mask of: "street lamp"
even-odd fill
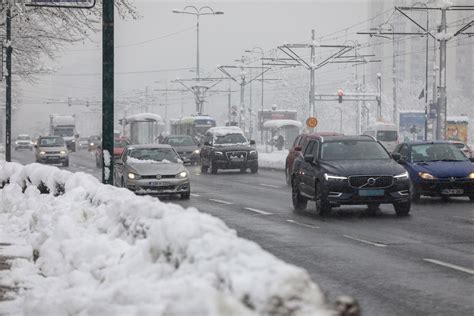
[[[252,50],[247,50],[244,52],[251,53],[255,52],[255,49],[259,51],[262,57],[261,56],[262,73],[261,78],[261,108],[260,123],[261,139],[261,143],[263,143],[263,121],[264,101],[264,57],[265,59],[264,50],[260,47],[253,47]]]
[[[196,69],[197,77],[199,80],[200,76],[199,52],[199,17],[202,15],[221,15],[225,13],[221,11],[214,11],[211,7],[207,6],[203,6],[199,8],[196,7],[192,5],[190,5],[185,7],[184,6],[183,10],[174,9],[173,8],[172,13],[182,14],[186,14],[195,15],[197,18],[196,31],[197,29],[197,41],[196,64]]]

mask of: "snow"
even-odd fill
[[[438,0],[436,4],[435,2],[435,6],[442,9],[446,9],[454,5],[454,1],[452,0]]]
[[[15,301],[0,303],[0,314],[14,310],[25,315],[140,315],[326,315],[334,314],[325,305],[324,296],[303,269],[287,264],[261,249],[256,243],[240,238],[219,219],[203,213],[192,207],[188,209],[147,196],[139,197],[127,190],[102,184],[92,176],[81,173],[73,173],[50,166],[35,164],[25,166],[15,163],[0,162],[0,183],[8,183],[0,192],[0,240],[15,241],[24,249],[31,248],[38,256],[35,262],[30,257],[11,260],[12,269],[0,272],[0,284],[17,288],[17,292],[9,293]]]
[[[303,127],[302,126],[302,124],[300,121],[285,119],[280,119],[276,120],[269,120],[265,122],[264,122],[263,126],[264,128],[275,129],[279,129],[286,126],[293,126],[299,128]]]
[[[284,170],[285,166],[286,158],[288,154],[288,150],[279,151],[274,148],[274,152],[265,153],[265,146],[258,146],[259,158],[258,157],[259,168],[273,169],[280,170]]]
[[[244,134],[242,130],[238,127],[234,126],[227,126],[225,127],[213,127],[209,129],[208,129],[206,133],[211,133],[215,136],[224,136],[230,134]]]
[[[131,115],[125,118],[125,119],[127,123],[133,121],[155,121],[159,123],[163,123],[162,117],[160,115],[152,113],[141,113],[137,114]]]
[[[171,161],[164,159],[160,161],[148,159],[139,159],[131,157],[128,157],[127,159],[127,163],[131,163],[144,164],[144,163],[148,164],[152,163],[153,164],[170,163],[172,163]]]
[[[467,116],[449,116],[445,119],[449,122],[469,122],[469,117]]]
[[[454,33],[440,32],[435,35],[435,38],[440,41],[442,40],[446,40],[447,41],[451,39],[454,35]]]

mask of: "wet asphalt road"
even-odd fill
[[[364,207],[346,207],[334,209],[332,215],[322,218],[310,213],[295,214],[292,209],[290,188],[285,185],[283,172],[260,169],[258,174],[242,174],[231,171],[219,171],[218,175],[200,174],[200,167],[189,167],[192,177],[192,200],[184,201],[170,198],[163,201],[177,203],[185,207],[195,206],[202,211],[219,217],[242,237],[255,241],[265,249],[285,261],[305,268],[332,301],[339,295],[349,295],[358,299],[365,315],[474,315],[474,204],[465,198],[453,198],[446,202],[432,198],[425,198],[419,203],[412,206],[411,216],[403,218],[396,217],[392,205],[382,205],[376,216],[370,216]],[[85,151],[71,154],[69,171],[90,173],[99,178],[100,170],[95,167],[95,157]],[[12,153],[15,160],[22,163],[33,162],[33,154],[29,152]],[[314,203],[308,203],[308,211],[314,210]]]

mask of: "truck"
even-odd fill
[[[467,145],[468,141],[469,121],[468,116],[461,115],[463,116],[448,116],[446,120],[446,139],[454,141],[460,141]]]
[[[49,136],[61,136],[65,140],[68,150],[75,152],[76,150],[76,141],[79,136],[76,130],[76,119],[75,115],[64,115],[50,114],[50,129]]]
[[[425,129],[425,112],[421,110],[409,110],[405,111],[399,111],[399,137],[401,141],[420,141],[424,139]]]

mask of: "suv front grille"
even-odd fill
[[[376,175],[372,176],[352,176],[348,177],[350,185],[357,188],[383,188],[391,186],[393,183],[393,176],[385,176]]]
[[[233,161],[237,161],[246,160],[247,156],[247,152],[245,151],[231,151],[226,153],[228,160]]]

